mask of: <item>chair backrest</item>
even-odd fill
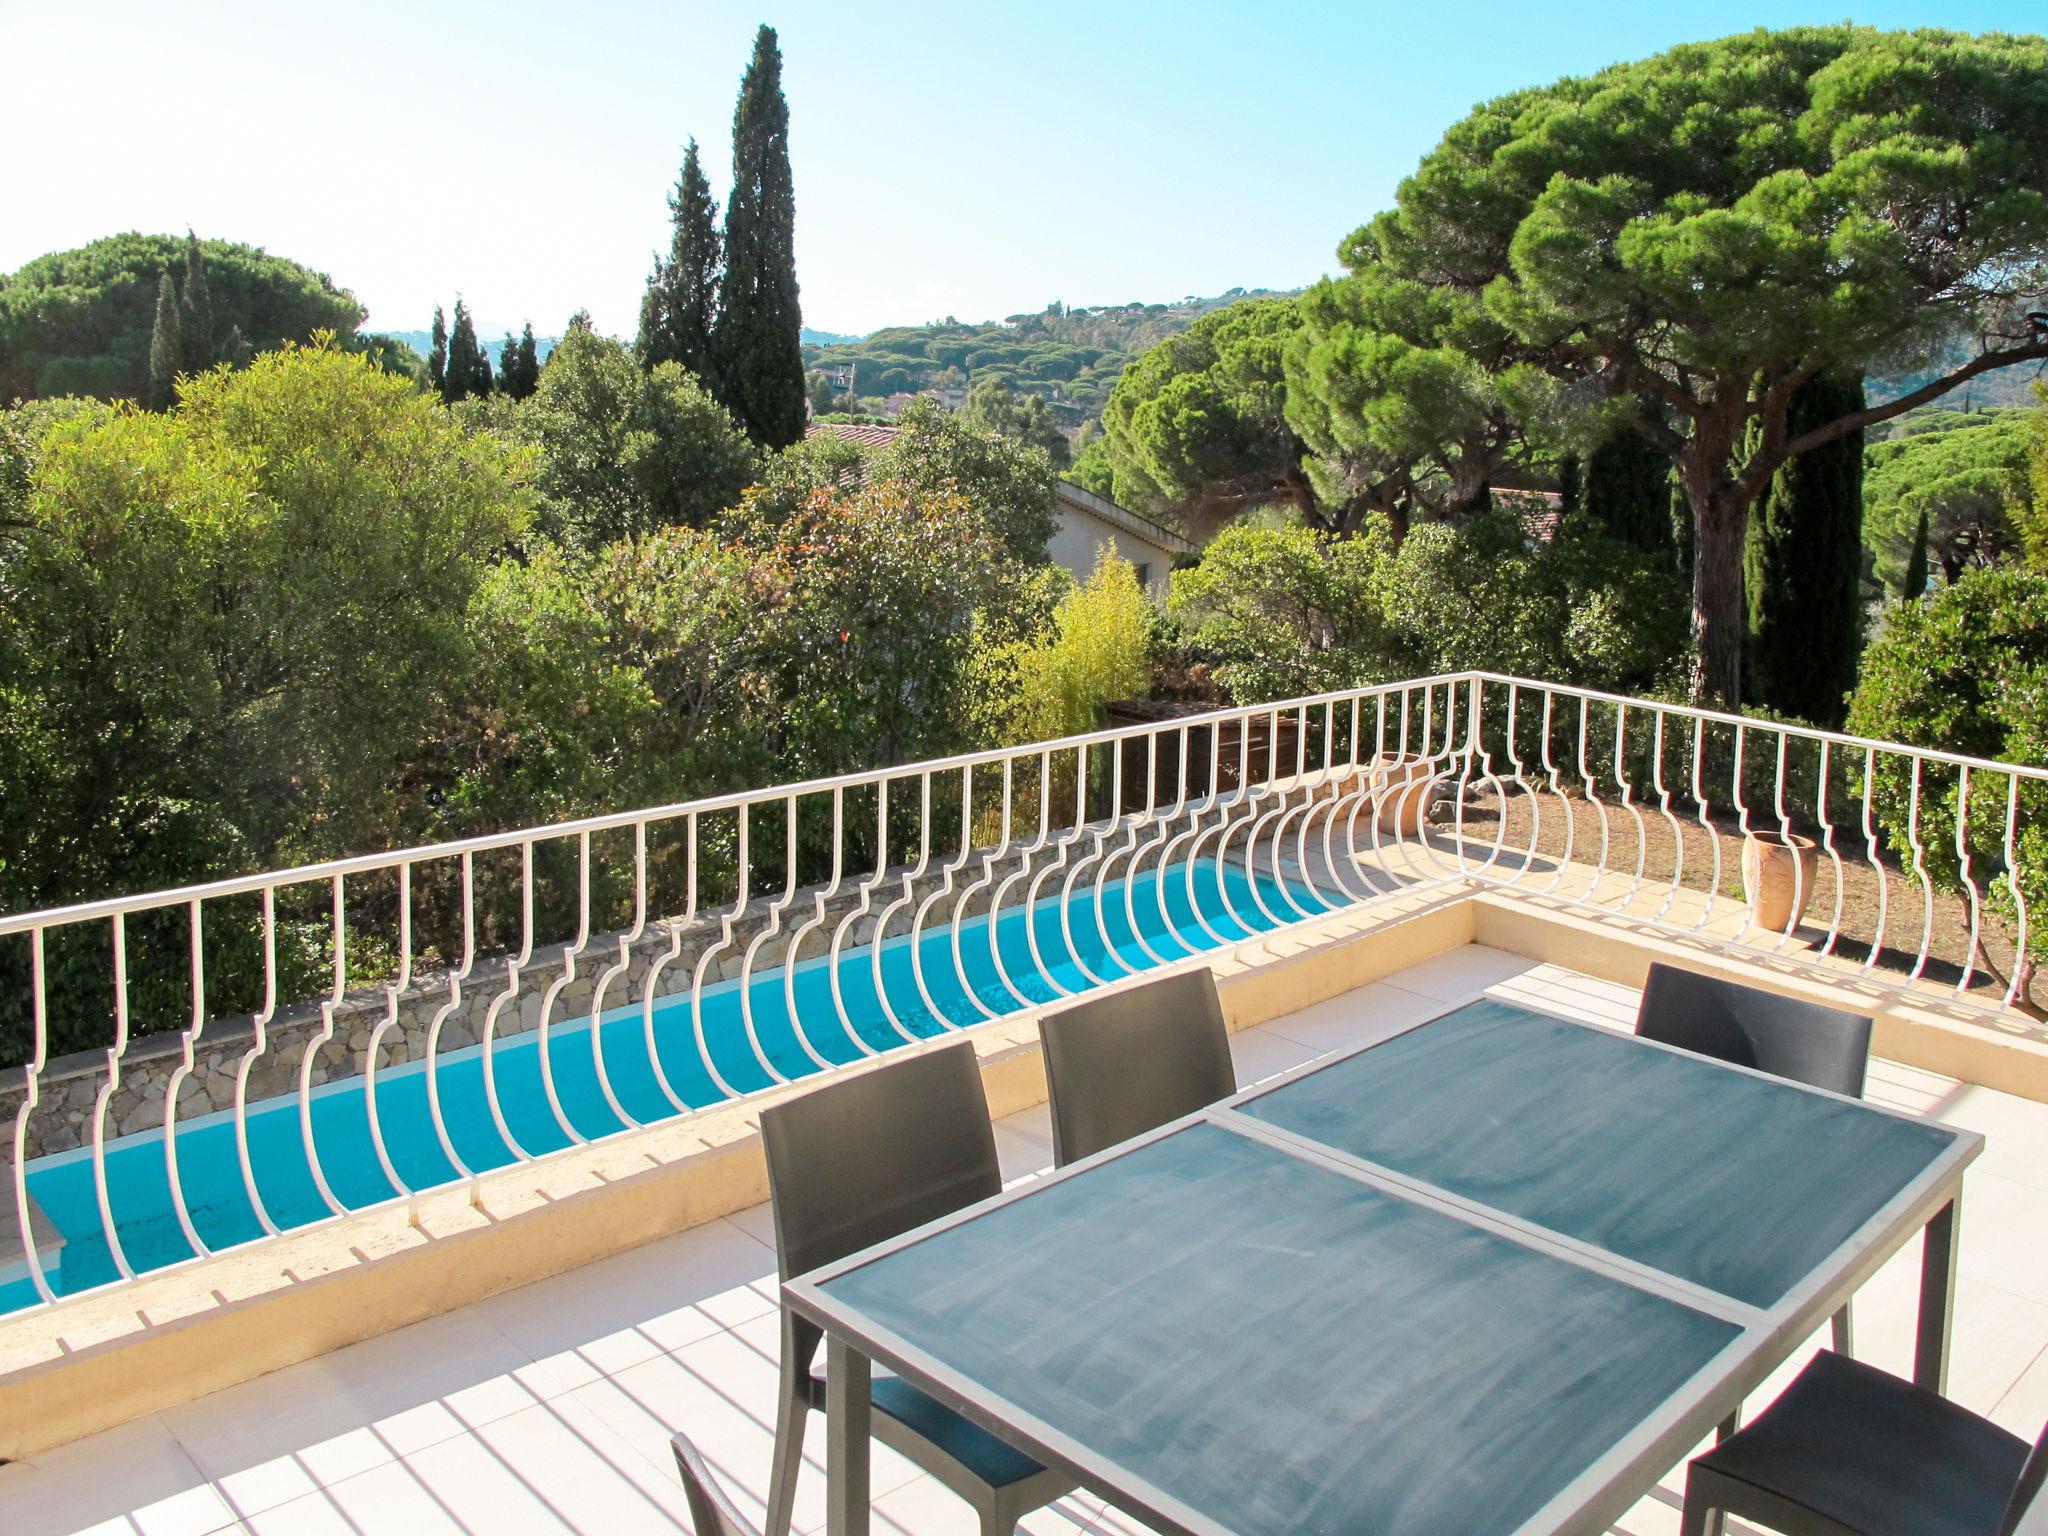
[[[761,1119],[781,1277],[787,1280],[1000,1192],[1001,1180],[992,1126],[973,1046],[962,1041],[853,1074],[762,1110]]]
[[[721,1488],[713,1479],[697,1448],[685,1435],[679,1433],[672,1437],[672,1447],[690,1511],[695,1536],[759,1536],[754,1528],[743,1519]]]
[[[1043,1017],[1040,1030],[1049,1087],[1056,1165],[1063,1166],[1226,1098],[1237,1089],[1226,1025],[1213,974],[1203,967],[1088,999]]]
[[[2048,1426],[2044,1426],[2024,1464],[1998,1529],[1998,1536],[2032,1536],[2032,1531],[2048,1530],[2048,1501],[2042,1497],[2043,1482],[2048,1482]],[[2023,1522],[2033,1530],[2023,1529]]]
[[[1642,997],[1635,1029],[1640,1036],[1724,1061],[1853,1097],[1862,1097],[1870,1050],[1871,1020],[1863,1015],[1787,997],[1659,963],[1652,963]]]

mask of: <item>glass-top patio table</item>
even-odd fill
[[[868,1530],[868,1389],[872,1364],[884,1365],[1162,1532],[1454,1536],[1604,1531],[1918,1230],[1926,1230],[1915,1377],[1944,1385],[1961,1178],[1982,1137],[1489,999],[1272,1083],[785,1285],[785,1300],[827,1331],[829,1531],[842,1536]]]

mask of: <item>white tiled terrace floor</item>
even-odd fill
[[[14,1536],[81,1531],[177,1536],[222,1532],[415,1536],[443,1532],[609,1536],[690,1529],[667,1447],[672,1429],[687,1429],[748,1513],[759,1519],[771,1451],[777,1339],[769,1212],[761,1206],[622,1255],[0,1469],[0,1530]],[[1878,1061],[1868,1089],[1872,1099],[1984,1131],[1989,1144],[1967,1180],[1950,1393],[2030,1439],[2048,1409],[2048,1106]],[[1233,1038],[1240,1080],[1250,1083],[1483,993],[1626,1029],[1637,1001],[1628,989],[1472,946]],[[878,1445],[872,1479],[881,1536],[946,1536],[975,1529],[965,1505]],[[1896,1372],[1908,1370],[1919,1261],[1915,1242],[1858,1294],[1857,1353]],[[1118,1536],[1144,1528],[1078,1494],[1027,1520],[1032,1536]],[[998,1123],[1006,1177],[1027,1178],[1051,1162],[1044,1107]],[[1669,1536],[1678,1529],[1678,1468],[1614,1530],[1624,1536]],[[823,1522],[823,1426],[814,1415],[796,1518],[801,1531]],[[1805,1360],[1804,1350],[1749,1405],[1758,1409]]]

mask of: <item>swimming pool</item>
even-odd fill
[[[546,1070],[538,1031],[500,1039],[488,1062],[503,1126],[491,1106],[482,1047],[439,1052],[434,1074],[449,1147],[474,1174],[627,1129],[611,1101],[643,1125],[683,1114],[661,1083],[692,1110],[773,1085],[760,1057],[791,1079],[846,1062],[1032,1006],[1275,928],[1281,918],[1332,910],[1337,901],[1300,876],[1209,860],[1172,864],[1002,912],[991,930],[987,915],[946,924],[825,955],[702,988],[655,1000],[651,1033],[640,1002],[557,1024],[546,1032]],[[379,1158],[362,1077],[317,1086],[309,1097],[318,1168],[307,1156],[297,1095],[250,1103],[246,1115],[250,1162],[264,1213],[282,1231],[333,1215],[320,1184],[349,1210],[461,1180],[430,1114],[426,1063],[415,1061],[377,1073],[374,1109],[397,1188]],[[122,1253],[137,1274],[194,1257],[172,1198],[162,1131],[153,1129],[106,1143],[107,1200]],[[25,1172],[30,1193],[66,1240],[56,1259],[44,1255],[45,1278],[60,1297],[120,1279],[103,1223],[89,1148],[34,1159]],[[231,1112],[179,1122],[175,1141],[178,1178],[196,1235],[215,1252],[266,1235],[244,1182]],[[35,1304],[38,1295],[26,1273],[0,1282],[0,1313]]]

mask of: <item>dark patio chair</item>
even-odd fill
[[[1638,1036],[1850,1097],[1862,1097],[1870,1052],[1871,1020],[1864,1015],[1807,1002],[1655,962],[1651,963],[1635,1026]],[[1852,1351],[1851,1312],[1846,1303],[1832,1320],[1834,1349],[1846,1354]]]
[[[1224,1015],[1212,971],[1203,967],[1088,999],[1044,1016],[1040,1030],[1049,1090],[1056,1166],[1063,1166],[1226,1098],[1237,1089]]]
[[[770,1183],[779,1272],[784,1280],[810,1271],[1000,1192],[1001,1181],[992,1126],[973,1047],[963,1041],[851,1075],[762,1111],[761,1127]],[[872,1378],[872,1435],[928,1472],[974,1507],[985,1536],[1010,1531],[1022,1516],[1068,1492],[1074,1484],[879,1366]],[[823,1332],[785,1307],[781,1315],[780,1389],[766,1536],[788,1536],[808,1413],[825,1409],[825,1381],[815,1368]]]
[[[1792,1536],[2012,1536],[2040,1493],[2048,1463],[2048,1428],[2033,1446],[1939,1395],[1836,1353],[1823,1350],[1753,1423],[1690,1463],[1680,1536],[1705,1536],[1731,1515]]]
[[[672,1448],[691,1514],[695,1536],[759,1536],[753,1527],[745,1521],[713,1478],[696,1447],[685,1435],[678,1433],[672,1437]]]

